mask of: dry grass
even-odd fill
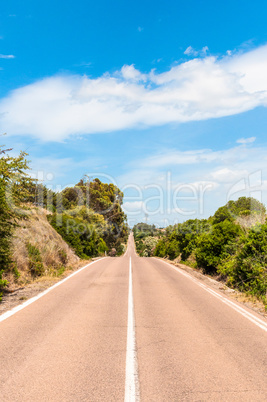
[[[248,229],[257,224],[264,224],[267,216],[264,214],[253,214],[251,215],[245,216],[241,216],[236,219],[236,222],[243,228]]]
[[[46,218],[47,212],[40,208],[32,208],[29,218],[21,221],[19,226],[16,230],[12,242],[12,250],[14,265],[20,274],[19,278],[15,281],[13,273],[6,274],[6,278],[10,284],[10,288],[18,285],[22,285],[33,282],[33,279],[29,269],[29,259],[27,247],[27,242],[38,248],[40,252],[45,270],[44,277],[58,276],[58,272],[60,275],[65,269],[70,270],[80,266],[80,260],[62,238],[51,226]]]

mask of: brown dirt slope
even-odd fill
[[[67,268],[69,270],[78,267],[80,260],[57,232],[52,228],[47,219],[47,211],[41,208],[31,208],[28,219],[22,220],[15,232],[12,242],[12,250],[14,265],[14,271],[7,274],[6,278],[9,282],[9,289],[11,290],[18,287],[32,282],[34,278],[31,273],[29,265],[30,261],[29,253],[27,248],[27,244],[34,246],[39,250],[44,270],[43,276],[56,276]],[[17,274],[13,275],[15,271]]]

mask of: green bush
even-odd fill
[[[151,236],[147,236],[144,240],[143,242],[144,248],[142,252],[142,255],[146,257],[148,257],[152,256],[155,248],[157,244],[158,240],[156,237]]]
[[[104,240],[101,236],[101,231],[99,234],[96,227],[76,215],[76,217],[72,216],[68,214],[64,213],[65,214],[55,214],[51,216],[48,216],[48,220],[53,227],[72,248],[79,257],[86,259],[97,256],[104,253],[108,248]]]
[[[116,255],[119,256],[123,255],[125,251],[125,246],[122,244],[121,244],[117,247],[116,251]]]
[[[197,243],[197,247],[195,253],[196,261],[198,267],[203,269],[206,273],[215,273],[222,259],[226,256],[227,252],[227,247],[233,246],[237,239],[242,233],[241,227],[235,223],[225,220],[213,226],[211,233],[204,233],[199,236]]]
[[[179,256],[185,262],[192,253],[196,247],[198,237],[202,233],[208,233],[210,230],[210,223],[206,220],[200,220],[196,219],[194,220],[189,220],[183,223],[167,228],[166,235],[163,239],[159,241],[155,249],[155,255],[161,257],[167,257],[173,260]]]
[[[64,273],[66,269],[65,266],[60,266],[58,269],[57,267],[56,276],[60,276]]]
[[[28,242],[26,245],[28,252],[29,263],[29,267],[30,271],[33,276],[40,276],[44,274],[44,267],[39,249],[35,246]]]
[[[220,207],[215,213],[212,220],[213,220],[213,224],[216,224],[225,221],[225,220],[234,221],[233,215],[227,206],[228,205],[221,207]]]
[[[227,210],[234,219],[239,216],[247,216],[254,213],[259,214],[264,214],[266,213],[266,209],[264,205],[259,201],[252,197],[243,197],[245,196],[238,198],[238,200],[236,201],[231,200],[222,208],[227,209]],[[214,214],[216,215],[218,211]]]
[[[0,273],[0,302],[2,299],[2,295],[3,295],[2,291],[8,284],[7,280],[2,279],[2,277],[4,270],[1,270]]]
[[[166,247],[166,241],[163,240],[165,239],[160,239],[157,244],[155,248],[155,250],[154,255],[162,258],[166,256],[167,252]]]
[[[173,260],[177,257],[179,256],[180,252],[180,244],[176,239],[172,239],[172,238],[166,243],[165,250],[166,255],[169,259]],[[156,253],[156,250],[155,251]]]
[[[139,255],[142,256],[148,257],[154,255],[155,250],[160,234],[159,230],[154,226],[156,225],[151,225],[142,222],[137,224],[133,227],[134,240],[135,239],[136,250]]]
[[[262,225],[258,225],[250,229],[247,235],[242,236],[239,242],[238,250],[234,256],[226,258],[219,267],[220,272],[227,277],[227,281],[230,286],[236,287],[242,291],[245,291],[261,297],[266,297],[267,285],[267,224]]]
[[[15,279],[17,280],[21,275],[17,267],[17,264],[15,263],[12,264],[13,268],[13,274]]]
[[[266,211],[265,206],[257,200],[251,197],[241,197],[236,201],[230,201],[224,206],[219,208],[214,215],[207,220],[191,220],[172,226],[167,227],[165,233],[159,238],[154,251],[154,255],[174,259],[179,256],[186,264],[190,256],[190,264],[194,263],[194,267],[203,269],[205,273],[212,274],[219,273],[227,282],[231,286],[258,296],[267,303],[267,224],[259,224],[249,229],[242,229],[235,219],[252,215],[259,215],[263,217]],[[135,236],[137,249],[140,255],[146,253],[144,244],[145,232],[137,232]]]

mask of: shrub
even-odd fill
[[[79,234],[78,230],[80,221],[75,220],[75,218],[70,217],[65,214],[59,215],[60,214],[56,214],[47,217],[51,225],[74,250],[79,257],[83,257],[84,255],[83,250],[83,246]],[[73,224],[70,224],[70,220],[71,222]]]
[[[64,264],[66,264],[68,260],[67,254],[65,250],[61,249],[58,250],[58,254],[60,261]]]
[[[265,297],[267,289],[267,271],[266,267],[267,263],[267,224],[262,225],[258,225],[250,229],[247,235],[242,236],[240,240],[238,250],[234,256],[223,261],[219,269],[220,272],[227,277],[228,285],[237,287],[239,290],[249,292],[258,296]]]
[[[1,270],[0,273],[0,302],[2,299],[2,295],[3,295],[2,291],[8,284],[7,280],[2,279],[2,277],[4,270]]]
[[[160,257],[167,257],[171,259],[174,259],[181,255],[181,258],[184,262],[190,256],[196,247],[198,237],[202,233],[206,233],[210,231],[210,223],[206,220],[200,220],[196,219],[194,220],[189,220],[181,224],[178,224],[172,227],[168,227],[166,236],[158,242],[154,254]]]
[[[169,259],[174,260],[178,255],[179,257],[180,251],[180,245],[178,241],[174,239],[171,239],[166,245],[165,251],[166,255]]]
[[[13,274],[15,279],[17,280],[21,275],[19,271],[16,263],[14,263],[12,264],[13,268]]]
[[[35,246],[28,242],[26,245],[28,251],[29,263],[29,267],[30,271],[33,276],[40,276],[44,274],[44,267],[39,249]]]
[[[75,217],[65,213],[63,214],[55,214],[52,216],[48,217],[50,223],[57,231],[62,237],[74,250],[76,254],[80,257],[85,259],[97,256],[104,253],[108,248],[104,240],[101,236],[101,232],[98,232],[94,224],[89,224],[88,222],[77,216]],[[62,254],[62,258],[64,257]]]
[[[197,247],[195,253],[197,265],[199,268],[203,268],[206,273],[215,273],[221,261],[227,254],[227,248],[233,245],[236,241],[236,240],[242,233],[240,226],[230,221],[226,220],[213,226],[211,233],[204,233],[199,236],[197,243]]]
[[[230,211],[228,207],[226,206],[222,206],[224,207],[220,207],[215,213],[213,217],[213,224],[216,224],[222,222],[226,220],[232,221],[234,220],[233,215]]]
[[[123,255],[125,251],[125,246],[122,244],[120,244],[117,248],[117,254],[115,255],[119,256]]]
[[[162,257],[162,258],[166,256],[166,251],[167,253],[166,246],[166,240],[165,242],[162,238],[161,240],[159,240],[156,246],[154,253],[155,256]]]

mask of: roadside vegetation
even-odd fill
[[[128,227],[126,223],[126,216],[122,210],[123,194],[114,184],[110,184],[102,183],[98,178],[91,181],[82,179],[75,187],[67,188],[57,195],[56,205],[53,205],[53,214],[47,217],[49,221],[62,237],[75,251],[80,258],[85,258],[95,257],[106,253],[110,255],[121,255],[125,250],[128,234]]]
[[[196,269],[200,270],[205,274],[216,276],[219,280],[225,281],[228,286],[253,295],[261,299],[267,307],[266,293],[267,289],[267,234],[266,211],[265,206],[254,198],[248,197],[241,197],[236,201],[229,201],[225,206],[221,207],[208,219],[191,219],[179,224],[167,227],[165,233],[157,233],[152,236],[158,241],[147,254],[181,262]],[[146,234],[141,231],[134,229],[137,249],[140,255],[144,255]]]
[[[111,256],[120,255],[125,251],[128,234],[128,227],[126,221],[126,216],[122,210],[123,194],[115,185],[103,183],[97,178],[90,181],[85,177],[74,186],[57,193],[50,190],[29,176],[29,169],[25,152],[16,157],[9,155],[11,150],[0,146],[0,301],[3,291],[11,284],[24,284],[44,275],[51,275],[56,276],[77,265],[80,259],[88,259],[106,254]]]
[[[133,231],[135,242],[136,250],[139,255],[143,257],[149,257],[153,255],[155,250],[155,248],[159,240],[161,235],[161,231],[154,226],[156,225],[150,225],[146,223],[138,223],[133,227]]]

